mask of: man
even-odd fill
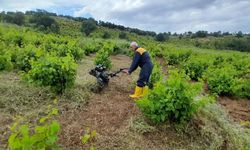
[[[152,73],[153,65],[151,61],[149,53],[143,48],[139,47],[137,43],[135,42],[131,42],[130,47],[134,52],[135,53],[132,64],[131,63],[130,69],[124,70],[125,73],[130,74],[137,69],[138,65],[141,69],[138,81],[137,80],[137,85],[135,89],[135,91],[133,95],[128,95],[132,98],[138,98],[148,93],[148,84],[151,73]]]

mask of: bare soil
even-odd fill
[[[81,149],[81,142],[80,137],[84,134],[84,130],[89,126],[92,130],[96,130],[99,136],[106,137],[112,137],[118,135],[123,132],[127,125],[127,120],[132,116],[134,116],[139,113],[139,112],[135,105],[133,100],[129,98],[129,94],[132,92],[131,89],[132,78],[128,75],[121,73],[119,77],[115,77],[110,79],[109,86],[103,90],[100,94],[92,94],[89,102],[86,106],[79,110],[75,110],[71,112],[67,112],[63,113],[60,117],[60,121],[62,128],[60,136],[61,140],[60,142],[65,149]],[[128,67],[130,61],[129,57],[123,56],[117,56],[111,58],[114,65],[112,70],[117,70],[120,68]]]
[[[250,100],[245,99],[241,99],[237,100],[232,98],[226,97],[220,97],[219,99],[219,103],[226,109],[229,114],[233,119],[235,121],[239,122],[246,121],[250,121]]]

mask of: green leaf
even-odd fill
[[[91,136],[89,134],[85,134],[82,138],[81,141],[82,139],[82,144],[86,144],[89,140]]]
[[[92,143],[89,150],[95,150],[94,145],[93,147]]]
[[[93,130],[91,133],[91,138],[95,138],[97,134],[96,130]]]
[[[39,120],[40,123],[44,123],[48,118],[49,117],[44,117]]]

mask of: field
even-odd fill
[[[54,17],[60,26],[60,33],[46,32],[27,26],[19,26],[7,23],[0,23],[0,135],[0,149],[52,149],[132,149],[191,149],[233,149],[246,150],[250,149],[250,54],[246,52],[241,52],[226,50],[219,50],[197,47],[182,41],[178,42],[174,39],[164,42],[158,42],[149,36],[142,36],[127,32],[126,40],[118,37],[120,31],[99,26],[89,37],[80,32],[80,22],[60,17]],[[131,75],[121,73],[116,77],[111,78],[108,87],[99,93],[93,93],[90,89],[96,82],[95,78],[88,73],[97,64],[102,63],[110,68],[109,72],[113,72],[121,68],[129,67],[133,54],[128,48],[129,42],[134,40],[149,51],[154,63],[154,68],[151,78],[151,89],[149,94],[135,101],[127,96],[132,93],[139,73],[139,69]],[[111,36],[105,39],[102,35],[107,31]],[[71,30],[72,25],[76,28]]]

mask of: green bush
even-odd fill
[[[88,56],[90,54],[98,51],[98,50],[94,43],[86,43],[83,48],[84,54]]]
[[[56,52],[59,57],[64,57],[68,55],[69,54],[73,56],[74,60],[78,61],[82,59],[83,57],[83,50],[80,49],[80,48],[73,44],[63,45],[63,44],[61,45],[57,45]]]
[[[30,62],[34,60],[36,60],[39,58],[36,55],[36,48],[30,45],[25,48],[22,48],[18,49],[16,53],[14,52],[13,54],[13,58],[17,59],[12,61],[16,62],[15,64],[17,69],[27,72],[31,69],[31,65]]]
[[[76,61],[80,61],[83,57],[84,55],[84,51],[78,47],[74,45],[70,46],[69,45],[70,53],[74,58]]]
[[[208,86],[209,90],[213,93],[215,93],[219,95],[232,95],[233,93],[233,88],[235,85],[235,79],[236,71],[232,66],[228,65],[221,68],[211,68],[208,70],[206,75],[207,79]]]
[[[154,60],[154,65],[152,73],[150,77],[149,88],[152,89],[157,82],[161,81],[162,77],[162,74],[160,65],[155,61]]]
[[[216,56],[213,63],[214,66],[219,66],[223,65],[223,64],[225,60],[226,59],[221,56]]]
[[[11,61],[11,57],[6,55],[1,55],[0,58],[0,71],[3,70],[11,70],[13,67],[13,65]]]
[[[237,71],[237,75],[238,77],[242,77],[245,76],[250,75],[250,58],[240,58],[232,62],[232,64]]]
[[[250,99],[250,79],[239,79],[235,81],[237,82],[236,83],[234,87],[233,88],[233,92],[235,96],[243,98],[247,98]]]
[[[201,91],[202,85],[198,84],[190,85],[183,74],[184,73],[179,73],[175,70],[170,72],[170,76],[166,82],[159,82],[153,90],[149,92],[147,96],[135,102],[144,115],[156,123],[160,123],[169,120],[179,123],[183,123],[189,120],[192,116],[198,109],[201,104],[201,102],[204,103],[202,100],[198,101],[195,100],[195,96]]]
[[[96,55],[96,57],[94,61],[95,65],[101,64],[107,68],[108,69],[110,69],[112,66],[111,60],[109,59],[109,55],[108,51],[106,51],[102,49],[103,50],[98,51]]]
[[[166,60],[167,60],[169,65],[177,65],[181,63],[182,62],[184,62],[188,60],[191,55],[191,52],[189,51],[187,52],[174,52],[166,53],[166,55],[164,56]]]
[[[62,57],[48,56],[44,57],[46,58],[42,58],[36,62],[32,62],[32,68],[28,73],[26,76],[29,81],[29,82],[33,82],[39,85],[44,86],[49,86],[53,89],[52,90],[58,93],[62,94],[65,89],[73,86],[76,76],[76,70],[77,66],[74,60],[71,56]]]
[[[203,74],[207,69],[209,65],[209,60],[207,60],[201,57],[200,59],[198,56],[194,56],[196,57],[192,57],[187,61],[183,64],[183,69],[184,69],[186,74],[193,80],[198,81],[198,79],[202,78]]]
[[[15,45],[19,47],[23,47],[24,44],[24,40],[23,36],[19,35],[15,35],[17,36],[11,37],[13,38],[12,41]]]
[[[110,55],[118,49],[118,47],[114,44],[116,43],[110,42],[107,42],[103,43],[102,49],[107,52],[108,52],[108,55]]]

